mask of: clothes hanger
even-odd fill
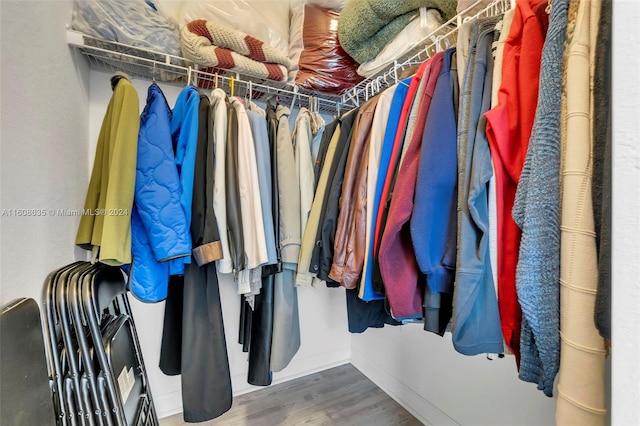
[[[235,87],[235,79],[233,75],[231,75],[229,81],[230,93],[230,97],[234,97]]]
[[[443,50],[442,45],[442,37],[441,35],[437,35],[435,39],[435,44],[436,52],[439,52]]]
[[[191,85],[192,75],[192,67],[190,67],[188,68],[187,81],[187,85]]]
[[[379,77],[385,82],[380,84],[384,84],[386,87],[390,87],[388,86],[390,85],[388,80],[387,79],[387,75],[386,73],[383,75]]]
[[[265,99],[265,102],[267,106],[271,106],[271,102],[274,98],[275,97],[271,92],[270,88],[267,88],[267,95]]]
[[[251,102],[252,92],[252,81],[250,80],[246,85],[245,96],[244,100],[245,108],[249,108]]]
[[[267,87],[267,94],[268,96],[266,100],[267,106],[273,106],[275,110],[279,105],[279,101],[278,92],[276,89],[274,94],[271,93],[271,88]],[[275,101],[275,105],[270,104]]]
[[[298,86],[294,86],[294,92],[290,108],[289,109],[290,111],[293,110],[294,106],[295,106],[296,98],[298,98]]]
[[[398,61],[396,60],[394,60],[394,64],[393,71],[394,81],[396,85],[398,82],[398,73],[397,75]]]
[[[218,89],[219,85],[218,87],[219,81],[219,77],[218,79],[219,75],[217,71],[215,74],[214,81],[214,89]]]

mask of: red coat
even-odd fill
[[[537,103],[542,49],[546,34],[546,24],[535,11],[543,4],[547,5],[547,0],[522,0],[517,2],[512,24],[504,47],[501,84],[498,94],[498,105],[486,113],[488,138],[495,170],[498,230],[498,300],[502,329],[506,344],[515,355],[519,365],[521,319],[522,315],[516,292],[515,279],[521,233],[511,214],[514,204],[516,189],[523,167],[533,125]]]
[[[428,61],[422,78],[426,79],[425,89],[421,96],[413,133],[403,161],[398,172],[389,209],[387,221],[382,237],[378,259],[380,270],[391,309],[392,316],[397,319],[417,317],[422,317],[422,289],[418,282],[419,270],[411,239],[409,222],[413,209],[413,202],[420,159],[420,154],[427,116],[439,74],[442,66],[443,52],[439,52]]]

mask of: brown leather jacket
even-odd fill
[[[361,274],[366,252],[365,245],[368,162],[369,137],[375,110],[379,98],[377,95],[362,106],[355,121],[347,159],[340,201],[340,207],[334,243],[334,257],[329,277],[349,289],[356,288]]]

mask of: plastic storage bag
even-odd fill
[[[161,13],[174,20],[181,28],[188,23],[195,20],[201,20],[212,21],[219,25],[234,29],[248,34],[288,54],[289,26],[289,1],[285,0],[217,0],[213,1],[193,0],[157,0],[156,3]]]
[[[99,38],[177,56],[181,55],[178,29],[177,25],[161,15],[151,1],[135,0],[75,0],[73,9],[71,25],[72,29]]]
[[[443,23],[442,15],[435,9],[420,8],[420,15],[412,21],[388,44],[381,51],[374,60],[366,62],[360,65],[357,72],[364,77],[370,78],[383,71],[389,69],[393,62],[417,46],[430,34],[439,28]]]
[[[339,94],[352,87],[363,79],[357,73],[358,64],[341,48],[338,38],[338,26],[339,10],[322,7],[324,4],[315,4],[295,3],[292,8],[290,39],[290,55],[294,67],[290,77],[301,87],[307,89],[329,94]]]

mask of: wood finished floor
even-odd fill
[[[198,425],[217,425],[231,426],[254,425],[259,426],[294,425],[340,425],[417,426],[423,424],[379,388],[351,364],[344,365],[236,397],[230,410],[218,418]],[[159,420],[161,426],[177,426],[190,424],[183,422],[182,413]]]

